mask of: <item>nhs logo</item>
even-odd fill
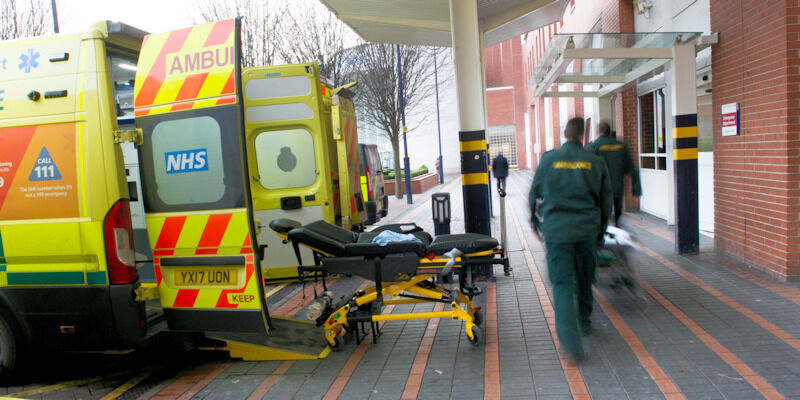
[[[166,169],[167,174],[200,171],[208,171],[207,154],[207,150],[203,148],[204,149],[197,149],[180,151],[168,152],[165,153]]]

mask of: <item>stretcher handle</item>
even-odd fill
[[[445,276],[449,274],[456,262],[456,258],[461,257],[465,254],[458,249],[454,248],[448,252],[443,254],[443,256],[449,258],[442,270],[440,274],[441,276]]]

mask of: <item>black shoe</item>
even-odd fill
[[[581,324],[580,328],[580,332],[582,336],[586,336],[590,335],[595,332],[593,328],[592,328],[591,324]]]

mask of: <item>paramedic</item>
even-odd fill
[[[591,329],[590,320],[593,304],[591,285],[594,279],[596,245],[603,234],[611,209],[612,199],[612,189],[606,164],[600,157],[585,150],[581,144],[585,125],[581,118],[571,118],[567,124],[564,133],[567,140],[560,149],[549,151],[543,155],[535,174],[529,198],[535,232],[541,229],[546,248],[549,275],[553,288],[557,335],[563,349],[577,361],[582,360],[585,355],[579,333],[588,334]],[[577,316],[574,300],[576,294],[578,299]]]
[[[600,137],[588,145],[587,149],[604,159],[608,168],[611,180],[611,184],[613,191],[613,200],[614,218],[615,226],[619,226],[619,220],[623,212],[622,202],[624,191],[624,175],[628,174],[631,176],[632,192],[634,196],[641,196],[641,188],[637,169],[634,165],[629,153],[626,145],[613,137],[609,124],[604,121],[598,125]]]

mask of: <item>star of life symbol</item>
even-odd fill
[[[37,60],[40,56],[40,52],[36,52],[32,49],[28,49],[27,53],[21,54],[19,58],[21,62],[18,66],[18,69],[22,70],[26,73],[30,73],[32,69],[38,67],[39,63]]]

